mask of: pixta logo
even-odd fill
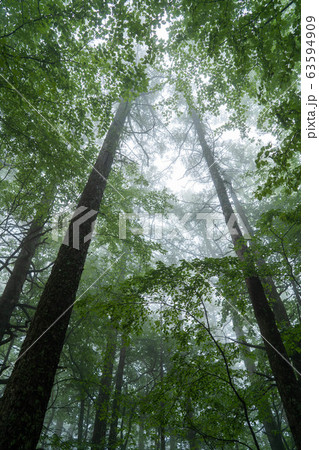
[[[215,240],[215,234],[217,231],[217,239],[220,233],[219,226],[220,224],[224,225],[228,230],[231,235],[238,235],[238,217],[232,212],[226,225],[223,216],[220,214],[199,212],[197,213],[184,213],[182,217],[178,217],[176,214],[172,213],[165,215],[158,213],[153,215],[146,213],[139,214],[135,213],[119,213],[119,231],[118,235],[121,240],[126,239],[128,230],[132,235],[142,235],[151,239],[159,240],[164,239],[173,239],[181,235],[184,239],[193,240],[194,236],[191,229],[187,226],[196,221],[202,221],[204,226],[205,237],[211,240]],[[241,220],[240,227],[244,238],[248,240],[251,238],[243,222]],[[130,221],[135,226],[130,225]]]
[[[52,225],[52,239],[58,242],[62,234],[64,235],[64,239],[62,243],[75,249],[80,250],[80,226],[93,217],[97,215],[97,211],[91,210],[84,206],[81,206],[75,210],[73,214],[71,212],[67,211],[62,212],[56,216]],[[95,221],[95,220],[91,222],[91,230],[83,239],[84,243],[88,242],[92,237]],[[70,232],[69,225],[72,220],[72,242],[70,242]],[[78,220],[74,220],[77,216]]]

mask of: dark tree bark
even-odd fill
[[[7,364],[9,360],[10,353],[12,349],[16,338],[14,336],[10,341],[10,342],[3,360],[2,363],[0,370],[0,377],[2,373],[3,372],[8,368]]]
[[[113,368],[114,364],[117,340],[117,331],[110,325],[108,332],[105,359],[102,375],[101,382],[96,404],[96,410],[92,440],[92,448],[105,447],[105,441],[107,425],[108,421],[107,414],[111,392]]]
[[[270,307],[261,282],[256,272],[249,250],[244,241],[238,222],[234,220],[231,235],[236,253],[239,259],[245,263],[244,275],[247,288],[256,319],[263,339],[269,361],[287,417],[287,419],[298,450],[301,446],[301,424],[300,385],[295,375],[294,370],[289,363],[289,358],[277,326],[273,312]],[[224,182],[219,172],[216,161],[206,140],[204,130],[197,113],[193,110],[192,118],[209,171],[216,190],[227,226],[235,215],[227,193]]]
[[[11,273],[4,290],[0,298],[0,344],[2,341],[4,336],[10,327],[10,320],[13,312],[19,301],[26,278],[31,265],[32,258],[33,258],[37,247],[40,241],[42,230],[43,232],[44,223],[37,220],[33,220],[27,233],[21,244],[21,249],[18,255]]]
[[[120,449],[122,450],[126,450],[128,445],[128,443],[132,433],[132,429],[134,421],[134,416],[136,409],[137,405],[136,401],[130,408],[123,406],[121,416],[120,437],[121,440],[120,445]],[[129,414],[126,412],[129,411]],[[126,433],[125,431],[126,428]]]
[[[36,311],[3,397],[0,407],[0,448],[7,449],[35,449],[40,435],[45,413],[50,396],[72,309],[89,247],[90,241],[86,238],[91,231],[95,216],[91,216],[90,220],[83,222],[79,230],[79,249],[62,244],[48,280],[45,286]],[[84,189],[77,207],[98,211],[102,200],[107,178],[110,172],[122,129],[129,110],[128,102],[122,102],[119,107],[105,139],[93,170]],[[76,226],[79,216],[75,216],[71,221],[68,232],[71,244],[73,236],[73,227],[76,231]]]
[[[161,426],[159,430],[160,438],[160,450],[165,450],[165,427],[163,426]]]
[[[273,280],[271,276],[262,277],[261,280],[267,297],[274,314],[280,333],[292,327],[284,304]],[[255,233],[249,222],[245,212],[230,182],[227,182],[230,186],[231,195],[236,209],[242,220],[247,230],[252,237]],[[301,355],[295,350],[291,355],[291,361],[299,373],[301,372]],[[266,262],[260,255],[256,261],[257,266],[264,267],[268,264]]]
[[[122,337],[122,342],[121,346],[118,366],[116,374],[114,396],[112,404],[112,412],[110,428],[109,436],[108,441],[108,450],[115,450],[117,447],[117,431],[120,409],[121,398],[121,394],[123,383],[123,379],[125,363],[127,348],[125,343],[125,339],[126,338]]]
[[[263,406],[263,410],[260,414],[261,419],[264,426],[269,443],[272,450],[286,450],[282,440],[281,435],[281,431],[278,427],[274,418],[269,402],[265,400]],[[239,324],[238,320],[235,314],[232,317],[236,337],[240,342],[245,342],[245,336],[243,331]],[[251,376],[256,370],[256,368],[253,360],[247,354],[243,356],[244,363],[249,376]],[[244,351],[249,352],[251,351],[248,348]]]
[[[266,294],[271,304],[276,320],[281,327],[284,328],[291,326],[290,322],[285,306],[282,301],[272,277],[269,276],[262,279],[262,281],[265,287]],[[254,230],[250,224],[246,215],[245,211],[240,202],[235,191],[232,186],[230,181],[229,183],[231,195],[234,205],[248,232],[253,237],[255,233]],[[256,260],[256,264],[261,267],[266,266],[265,260],[261,256]]]

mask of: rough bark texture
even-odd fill
[[[57,258],[43,292],[33,319],[1,402],[0,409],[0,447],[7,450],[14,449],[35,449],[40,435],[47,406],[49,400],[73,305],[85,262],[90,242],[84,238],[91,232],[92,222],[96,217],[92,217],[80,226],[80,246],[79,250],[63,244],[61,246]],[[107,134],[96,162],[95,166],[84,189],[78,205],[98,212],[106,184],[106,180],[110,172],[114,156],[129,108],[129,103],[122,102],[119,107]],[[73,223],[78,220],[78,216],[71,220],[69,231],[70,242],[72,243],[73,231]]]
[[[108,450],[115,450],[117,447],[117,431],[120,408],[121,390],[122,392],[124,370],[125,364],[126,354],[127,348],[124,342],[124,338],[122,338],[122,343],[120,353],[118,366],[116,375],[115,384],[114,398],[112,404],[112,412],[110,429],[108,443]]]
[[[267,300],[261,281],[257,275],[252,261],[250,255],[249,250],[245,244],[238,222],[234,221],[232,228],[232,232],[231,236],[237,256],[241,261],[245,262],[246,267],[244,275],[247,288],[256,319],[264,342],[269,361],[287,417],[288,421],[297,449],[301,448],[301,429],[300,385],[296,377],[293,369],[287,361],[289,361],[288,356],[276,323],[274,315]],[[206,141],[203,127],[197,114],[193,110],[192,115],[193,120],[205,158],[216,190],[227,226],[231,218],[235,216],[227,193],[224,182],[219,172],[216,162]]]
[[[278,427],[274,418],[269,402],[265,400],[262,413],[260,411],[260,416],[265,429],[266,433],[270,446],[272,450],[286,450],[282,440],[281,435],[281,431]],[[245,336],[243,331],[239,324],[237,319],[234,313],[233,318],[233,322],[235,334],[237,339],[242,342],[245,342]],[[255,365],[252,359],[247,355],[243,357],[245,366],[249,376],[251,376],[256,370]]]
[[[11,273],[4,290],[0,298],[0,343],[1,343],[5,334],[9,330],[10,324],[10,320],[13,312],[19,301],[22,291],[31,263],[40,240],[44,224],[34,220],[31,224],[27,234],[21,244],[21,249],[18,255]]]
[[[114,364],[116,350],[117,336],[116,330],[111,327],[108,332],[105,359],[99,392],[98,395],[96,405],[96,410],[92,440],[92,448],[98,448],[99,446],[104,449],[107,424],[107,413],[111,392],[113,368]]]

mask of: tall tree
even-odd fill
[[[291,324],[286,309],[272,277],[270,275],[261,278],[262,283],[267,297],[274,314],[280,332],[291,329]],[[254,230],[250,224],[244,209],[239,200],[235,191],[232,186],[231,182],[227,182],[230,188],[230,193],[235,207],[247,230],[252,237],[253,237],[255,233]],[[299,348],[294,350],[291,355],[291,359],[295,367],[300,374],[301,370],[301,366],[300,345]],[[263,257],[259,255],[255,260],[257,266],[265,270],[267,264]],[[296,295],[297,300],[298,302],[298,295]],[[293,283],[291,287],[294,287]]]
[[[108,415],[107,415],[111,393],[112,377],[116,351],[117,337],[117,330],[113,327],[112,323],[110,323],[107,335],[107,342],[105,354],[105,358],[98,396],[96,402],[96,409],[92,439],[92,448],[105,448],[105,439],[108,421]]]
[[[90,243],[85,237],[91,232],[93,217],[83,223],[79,231],[79,249],[62,244],[48,280],[42,294],[35,314],[1,402],[0,446],[9,449],[19,448],[24,449],[34,449],[39,439],[45,414],[71,313]],[[79,200],[78,207],[85,210],[94,211],[94,218],[99,210],[107,180],[113,161],[125,120],[131,107],[127,101],[121,101],[112,123],[108,131],[93,170]],[[78,217],[74,217],[71,221],[68,232],[70,244],[74,236],[75,224]]]
[[[123,384],[123,380],[125,364],[127,349],[126,337],[122,334],[122,339],[117,370],[115,380],[114,396],[112,404],[112,410],[108,443],[108,450],[115,450],[118,446],[117,438],[118,428],[117,430],[120,413],[121,403],[121,395]]]
[[[300,395],[300,385],[297,380],[294,371],[289,362],[289,358],[278,329],[273,312],[270,307],[261,282],[254,267],[249,250],[244,241],[238,222],[235,220],[233,226],[232,239],[237,256],[246,266],[244,270],[246,284],[259,328],[264,341],[269,361],[286,413],[289,425],[297,447],[299,449],[301,445],[301,439],[300,420],[301,416]],[[229,199],[224,182],[218,170],[217,162],[214,158],[213,154],[206,140],[204,129],[197,114],[193,109],[192,114],[192,118],[207,165],[218,196],[225,220],[227,226],[234,215],[234,212]]]
[[[284,450],[285,448],[284,443],[283,443],[280,430],[277,425],[271,409],[271,405],[266,398],[263,405],[262,412],[260,412],[260,416],[265,429],[270,446],[272,450]],[[249,348],[248,350],[248,355],[243,353],[243,358],[245,366],[249,376],[252,377],[253,373],[256,372],[255,362],[249,357]],[[245,342],[245,335],[239,323],[238,319],[234,313],[233,318],[233,324],[236,337],[240,342]]]
[[[282,325],[283,328],[290,326],[290,321],[284,304],[279,294],[275,284],[272,277],[268,276],[263,280],[263,284],[266,285],[266,292],[272,306],[273,311],[277,322]],[[253,237],[255,233],[254,230],[250,224],[244,209],[239,200],[235,190],[233,188],[231,182],[227,182],[230,188],[230,192],[233,203],[239,216],[242,220],[249,234]],[[265,260],[261,257],[259,257],[256,262],[257,265],[262,266],[266,266]],[[296,368],[300,371],[300,366]]]
[[[13,312],[19,301],[23,288],[26,279],[31,266],[31,263],[41,239],[47,218],[41,213],[36,216],[31,222],[26,235],[20,245],[20,250],[3,292],[0,298],[0,345],[6,332],[9,332],[10,328],[10,320]],[[47,204],[47,199],[42,200],[46,206]]]

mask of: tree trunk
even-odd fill
[[[67,437],[68,439],[73,440],[74,428],[75,430],[76,424],[74,423],[72,423],[69,428],[68,432],[67,433]]]
[[[44,427],[45,431],[43,434],[43,442],[47,441],[48,433],[49,432],[55,415],[55,411],[52,407],[49,416],[48,413],[49,410],[47,410],[47,411],[44,423]]]
[[[136,401],[132,406],[131,408],[128,408],[124,406],[122,409],[121,419],[120,436],[121,441],[120,446],[121,450],[126,450],[128,445],[128,443],[132,433],[132,429],[134,421],[134,416],[137,405]],[[130,410],[130,412],[128,416],[127,411]],[[126,419],[127,420],[127,424],[125,424]],[[125,429],[126,427],[126,431],[125,433]]]
[[[92,440],[92,448],[96,448],[99,446],[104,449],[107,424],[107,414],[111,392],[113,368],[114,364],[116,350],[117,336],[117,332],[110,323],[110,328],[108,331],[106,351],[104,364],[100,386],[96,404],[96,410]]]
[[[275,318],[267,300],[262,284],[257,274],[253,263],[250,257],[249,249],[246,245],[237,221],[235,220],[233,223],[231,236],[237,256],[246,266],[244,271],[245,281],[254,312],[266,350],[270,364],[287,417],[288,421],[297,449],[299,450],[301,446],[301,437],[300,422],[301,418],[300,403],[300,385],[297,380],[293,369],[289,363],[289,359],[275,320]],[[234,217],[234,213],[223,181],[211,151],[206,141],[204,131],[198,115],[193,111],[192,116],[193,120],[203,152],[204,157],[206,161],[218,196],[225,220],[226,224],[229,225],[230,219]]]
[[[63,430],[64,420],[60,418],[58,418],[57,421],[55,429],[54,434],[60,438],[61,438],[61,437]]]
[[[138,442],[138,449],[141,450],[145,450],[145,445],[144,428],[144,422],[143,418],[141,418],[139,424]]]
[[[82,223],[80,229],[76,227],[79,220],[77,216],[72,218],[68,231],[70,242],[79,237],[79,249],[62,244],[48,280],[45,286],[33,319],[1,402],[0,413],[0,448],[7,449],[32,449],[36,448],[53,384],[71,313],[87,254],[90,242],[87,238],[91,231],[94,220],[94,216]],[[122,102],[119,107],[107,134],[94,168],[84,189],[78,204],[78,209],[80,207],[98,212],[102,200],[107,178],[110,172],[114,156],[129,108],[128,102]],[[73,227],[75,232],[73,237]]]
[[[301,299],[296,282],[293,280],[291,280],[292,287],[296,297],[297,301],[299,305],[300,307],[301,305]]]
[[[272,450],[286,450],[281,438],[281,434],[277,435],[278,431],[279,431],[272,413],[271,408],[268,402],[264,407],[264,412],[263,416],[266,418],[262,422],[265,428],[268,439]],[[240,326],[235,313],[231,313],[231,315],[237,340],[241,342],[245,342],[245,336],[243,331]],[[243,353],[243,360],[247,371],[249,376],[256,371],[254,361]],[[208,244],[208,250],[214,258],[214,254],[212,246],[210,242],[204,233],[204,239],[206,244]],[[250,235],[254,234],[248,228],[249,224],[245,215],[246,220],[246,224],[244,220],[243,221]],[[238,213],[240,211],[236,208]],[[248,348],[247,351],[251,351]]]
[[[176,450],[176,448],[177,442],[176,437],[173,430],[170,433],[170,441],[169,439],[170,445],[170,450]]]
[[[193,429],[189,429],[187,433],[187,439],[189,443],[189,449],[192,450],[199,450],[200,448],[197,440],[196,433]]]
[[[77,441],[78,439],[78,443],[80,446],[83,440],[83,433],[84,421],[85,403],[85,399],[81,397],[79,414],[78,425],[78,436]]]
[[[90,419],[90,414],[91,404],[90,399],[88,399],[87,406],[86,416],[85,421],[84,436],[84,440],[85,442],[88,441],[88,435]]]
[[[11,351],[15,342],[16,337],[13,337],[10,341],[9,345],[8,347],[0,369],[0,377],[2,373],[3,372],[9,367],[9,363],[7,367],[7,365]]]
[[[161,426],[159,430],[160,438],[160,450],[165,450],[165,427],[163,426]]]
[[[272,277],[268,276],[261,280],[265,288],[266,294],[269,300],[277,322],[282,325],[282,329],[291,326],[289,318],[285,307],[278,292]],[[230,182],[229,181],[231,195],[234,205],[242,221],[248,232],[253,237],[255,233],[249,222],[245,212],[237,196],[237,195]],[[267,266],[265,261],[261,256],[256,260],[256,264],[261,267]]]
[[[116,375],[115,384],[114,398],[112,404],[112,412],[110,429],[108,443],[108,450],[115,450],[117,447],[117,429],[120,409],[121,393],[123,384],[123,380],[125,361],[127,348],[124,341],[124,337],[122,337],[122,341],[120,353],[118,366]]]
[[[190,450],[199,450],[200,447],[198,442],[197,435],[196,431],[193,428],[193,409],[190,397],[187,401],[186,413],[187,427],[187,439],[189,443],[189,446]]]
[[[286,450],[282,440],[281,435],[281,431],[278,427],[274,418],[269,402],[265,400],[263,406],[263,410],[260,414],[261,419],[264,426],[269,443],[272,450]],[[245,336],[243,331],[239,324],[235,314],[232,317],[235,332],[237,340],[245,342]],[[243,359],[249,378],[256,370],[255,365],[252,359],[248,356],[243,355]],[[250,351],[248,348],[247,350],[249,353]]]
[[[21,249],[18,255],[11,273],[4,290],[0,298],[0,346],[6,332],[9,330],[11,317],[13,312],[19,301],[28,272],[37,247],[39,243],[44,225],[42,221],[33,220],[27,233],[21,244]]]
[[[268,276],[261,279],[265,292],[270,304],[272,309],[280,331],[284,331],[290,328],[291,324],[284,304],[278,292],[275,284],[271,276]],[[250,235],[254,237],[254,231],[250,224],[243,208],[237,197],[236,193],[232,187],[231,183],[227,182],[230,186],[231,194],[235,207],[245,226]],[[291,360],[294,366],[300,374],[301,371],[301,355],[295,350],[291,355]],[[261,256],[256,260],[256,264],[260,267],[266,267],[266,262]]]
[[[161,421],[159,430],[160,440],[160,450],[165,450],[165,427],[163,423],[164,415],[164,403],[160,401],[160,408],[161,414],[160,421]],[[162,385],[163,383],[164,373],[163,352],[163,339],[161,335],[160,337],[160,381]]]

